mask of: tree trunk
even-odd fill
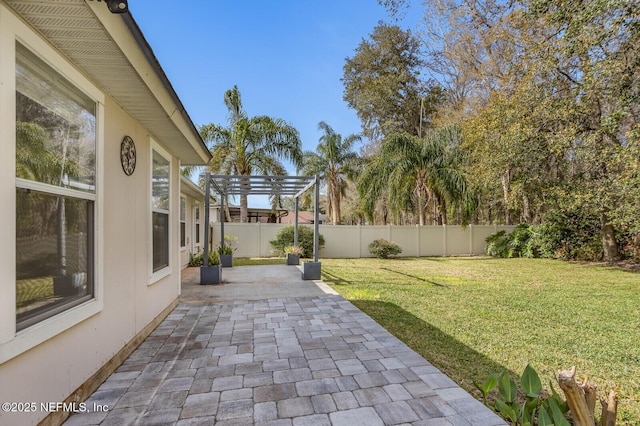
[[[339,193],[335,193],[337,194],[333,194],[332,208],[333,224],[334,225],[340,224],[340,206]]]
[[[240,180],[240,186],[241,190],[245,191],[245,193],[240,195],[240,223],[248,223],[248,195],[247,195],[250,190],[249,178],[241,177]]]
[[[529,198],[528,195],[524,195],[523,198],[523,221],[526,223],[532,223],[532,215],[531,211]]]
[[[615,230],[612,224],[608,222],[607,216],[605,212],[601,212],[601,236],[602,244],[603,248],[604,260],[611,263],[621,260],[621,256],[615,235]]]
[[[507,225],[511,225],[511,221],[509,205],[509,178],[510,172],[508,169],[501,177],[501,181],[503,192],[503,202],[504,206],[505,224]]]
[[[224,214],[226,216],[226,220],[227,222],[231,222],[231,217],[229,207],[228,197],[225,197],[226,201],[225,203]]]
[[[424,226],[425,222],[425,210],[426,206],[423,200],[422,195],[420,192],[418,195],[418,199],[417,203],[418,211],[419,224],[420,226]]]
[[[248,198],[246,194],[242,195],[240,195],[240,222],[242,223],[246,223],[248,222],[247,217],[248,219],[248,203],[247,198]]]
[[[440,208],[441,220],[441,224],[446,225],[447,225],[447,210],[446,201],[444,198],[440,198]]]

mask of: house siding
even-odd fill
[[[96,160],[99,171],[98,194],[95,205],[99,227],[96,234],[97,299],[100,303],[96,313],[75,323],[27,348],[15,349],[22,338],[38,328],[40,323],[15,334],[15,324],[2,324],[0,343],[0,402],[37,403],[37,411],[14,413],[0,412],[0,424],[35,425],[50,413],[39,408],[41,403],[62,402],[98,371],[149,324],[174,303],[180,293],[179,210],[180,183],[179,176],[180,159],[172,155],[171,162],[170,229],[170,273],[151,283],[151,236],[150,167],[152,131],[145,128],[113,100],[108,93],[103,92],[104,97],[99,124],[101,144]],[[16,212],[14,176],[15,139],[6,128],[15,129],[15,92],[12,85],[2,84],[14,78],[15,72],[14,59],[6,55],[5,46],[15,45],[15,36],[6,30],[5,24],[10,20],[15,26],[19,19],[0,1],[0,125],[0,164],[2,204],[0,218],[3,223],[12,223]],[[0,234],[0,257],[2,270],[15,270],[15,226],[11,225]],[[135,172],[130,176],[124,175],[120,162],[120,143],[124,135],[129,135],[135,142],[138,156]],[[0,296],[3,308],[10,308],[15,316],[15,273],[1,273],[0,278]],[[66,321],[71,314],[67,311],[45,320],[50,323]],[[21,23],[22,31],[39,38],[33,30]],[[58,55],[61,65],[74,66]]]

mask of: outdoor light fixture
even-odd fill
[[[119,14],[128,12],[128,5],[127,0],[104,0],[110,12]],[[100,2],[103,0],[96,0]]]

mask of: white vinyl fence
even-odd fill
[[[348,258],[371,257],[367,247],[374,239],[383,238],[392,241],[401,246],[402,250],[401,256],[458,256],[481,255],[485,253],[486,237],[501,230],[512,231],[516,226],[487,225],[489,226],[471,225],[464,228],[457,225],[427,226],[379,226],[319,225],[319,231],[325,241],[325,245],[319,252],[319,258]],[[232,235],[238,238],[235,257],[270,257],[275,255],[269,242],[274,239],[279,229],[289,225],[279,224],[249,223],[224,223],[225,235]],[[215,222],[212,226],[213,248],[220,244],[220,224]]]

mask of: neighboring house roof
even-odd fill
[[[250,223],[254,223],[258,221],[262,223],[269,223],[270,220],[275,220],[275,223],[281,223],[280,219],[282,216],[287,214],[287,210],[277,209],[275,214],[271,208],[254,208],[248,207],[247,212]],[[232,205],[228,207],[229,213],[231,217],[231,222],[240,222],[240,207]],[[220,210],[220,204],[210,206],[213,209]],[[271,217],[274,213],[276,217]]]
[[[260,222],[267,223],[273,211],[268,208],[248,208],[247,212],[252,223],[255,222],[256,217],[258,217]],[[278,209],[276,212],[276,223],[289,224],[295,224],[295,211]],[[298,211],[299,224],[314,224],[314,213],[307,211]],[[239,222],[240,214],[240,207],[231,205],[229,208],[232,222]],[[319,214],[319,223],[323,224],[327,222],[327,214]],[[211,209],[219,210],[221,205],[211,205]]]
[[[202,165],[208,162],[211,155],[137,24],[130,13],[118,14],[110,13],[104,2],[77,0],[4,0],[12,8],[110,96],[128,113],[148,130],[153,138],[181,160],[182,165]]]
[[[310,224],[314,223],[314,213],[307,211],[298,211],[298,222],[301,224]],[[289,211],[287,215],[282,217],[281,223],[291,224],[295,224],[295,211]],[[324,224],[327,220],[327,214],[319,214],[319,222]]]

